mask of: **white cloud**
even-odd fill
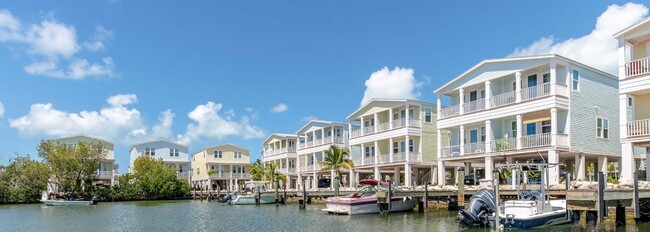
[[[363,104],[374,98],[388,98],[411,99],[417,99],[420,95],[419,89],[422,87],[422,83],[416,81],[413,69],[407,68],[396,67],[392,70],[390,70],[386,67],[372,73],[369,78],[365,81],[366,89],[361,104]]]
[[[287,110],[288,110],[288,106],[284,103],[281,103],[271,108],[271,112],[276,113],[281,113]]]
[[[648,8],[642,4],[629,3],[622,5],[610,5],[597,19],[594,29],[588,34],[580,37],[561,40],[557,40],[553,36],[543,37],[526,47],[517,48],[509,57],[554,53],[562,55],[610,73],[616,75],[617,71],[618,58],[617,53],[617,42],[612,35],[621,30],[631,25],[644,19],[648,14]]]
[[[75,27],[67,24],[56,21],[52,16],[38,23],[23,25],[18,18],[14,17],[9,10],[0,9],[0,42],[13,43],[23,46],[26,53],[33,62],[23,68],[28,74],[70,79],[83,79],[87,77],[114,76],[114,63],[110,57],[104,57],[101,63],[91,63],[86,59],[77,57],[77,54],[84,49],[91,52],[105,49],[105,41],[112,39],[112,32],[101,26],[96,26],[94,34],[90,37],[89,41],[83,43],[83,47],[79,44]]]
[[[17,129],[20,134],[27,137],[43,136],[48,136],[55,137],[82,134],[103,138],[119,143],[129,144],[154,139],[169,138],[171,135],[171,128],[174,115],[170,110],[161,112],[158,124],[154,125],[151,129],[145,124],[140,112],[136,108],[127,108],[137,101],[137,96],[132,94],[125,94],[112,96],[107,99],[109,106],[96,111],[68,112],[54,108],[53,103],[40,103],[32,105],[28,114],[17,119],[9,119],[10,127]]]
[[[0,104],[0,118],[4,117],[5,109],[3,104],[2,103],[1,101]]]
[[[259,138],[263,138],[265,134],[259,127],[250,124],[250,119],[246,116],[241,117],[239,121],[234,120],[234,111],[229,110],[224,113],[225,117],[219,114],[223,106],[220,104],[210,101],[203,105],[199,105],[192,111],[188,113],[188,116],[193,122],[188,125],[186,133],[182,135],[177,136],[179,143],[188,144],[197,139],[206,138],[221,140],[231,136],[237,137],[241,137],[245,139]]]

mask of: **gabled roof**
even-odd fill
[[[320,120],[311,120],[307,123],[296,132],[297,135],[302,134],[300,133],[305,132],[302,130],[306,130],[310,125],[314,124],[318,124],[335,125],[340,125],[344,126],[348,125],[346,123],[330,121]]]
[[[497,63],[501,63],[508,62],[529,60],[546,59],[551,59],[555,58],[568,63],[574,64],[602,75],[613,79],[618,80],[617,77],[605,72],[600,70],[576,61],[557,54],[547,54],[545,55],[541,55],[527,56],[506,58],[494,59],[487,59],[482,61],[453,79],[449,82],[435,90],[434,93],[439,94],[441,90],[455,83],[474,71],[486,65]],[[484,81],[501,77],[526,69],[533,68],[537,66],[537,65],[526,68],[521,68],[505,70],[502,72],[497,71],[493,72],[487,72],[480,74],[475,78],[479,78],[483,83]],[[474,81],[474,79],[467,82],[475,84],[480,82],[478,81]],[[468,86],[467,84],[462,86]]]
[[[274,133],[273,133],[263,141],[263,144],[266,144],[270,140],[275,137],[280,138],[284,138],[288,137],[293,138],[297,138],[297,135],[293,134]]]
[[[206,147],[194,152],[191,152],[191,154],[195,154],[200,152],[206,150],[213,148],[224,146],[230,146],[235,147],[240,149],[245,150],[250,152],[249,149],[229,143],[224,143],[226,144],[222,144],[210,146]]]
[[[409,99],[391,99],[377,98],[373,98],[364,104],[359,108],[347,117],[346,119],[351,120],[355,119],[357,117],[354,117],[368,107],[376,103],[381,102],[389,102],[402,103],[410,102],[418,104],[429,105],[434,105],[436,104],[426,102]]]
[[[631,25],[624,29],[614,34],[613,37],[617,38],[617,39],[623,35],[645,24],[650,22],[650,17],[649,17],[638,23]]]
[[[113,145],[114,145],[113,143],[104,139],[99,138],[87,135],[79,134],[78,135],[66,136],[60,137],[53,140],[55,140],[72,139],[70,138],[82,137],[90,139],[96,140]]]
[[[145,144],[161,142],[172,144],[182,147],[186,148],[187,150],[188,146],[178,143],[169,141],[167,140],[155,140],[153,141],[144,142],[132,145],[130,151],[132,150],[137,146],[143,145]]]

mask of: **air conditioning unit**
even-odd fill
[[[483,153],[484,152],[483,149],[479,149],[475,150],[475,153]]]

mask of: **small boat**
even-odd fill
[[[229,203],[233,205],[255,205],[257,196],[253,193],[249,194],[243,195],[232,194]],[[275,197],[271,195],[266,195],[262,194],[261,196],[260,194],[260,204],[274,204],[275,202]]]
[[[95,205],[97,204],[97,200],[93,198],[91,201],[87,201],[69,200],[53,200],[49,199],[49,195],[48,192],[43,192],[42,195],[41,202],[49,206],[78,206]]]
[[[372,214],[380,212],[377,202],[377,191],[388,191],[388,183],[375,180],[370,180],[362,180],[359,182],[365,186],[362,189],[353,194],[339,197],[331,197],[326,200],[326,208],[321,210],[333,214],[345,214],[349,215],[366,214]],[[406,211],[413,210],[417,204],[417,200],[409,197],[391,197],[391,205],[389,211],[392,212]],[[398,188],[391,188],[392,192],[400,191]]]
[[[566,200],[560,200],[537,201],[527,200],[513,200],[511,201],[504,201],[503,206],[504,212],[499,214],[500,223],[506,227],[523,228],[523,229],[568,223],[566,215]]]

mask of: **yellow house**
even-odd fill
[[[216,190],[218,185],[220,190],[235,191],[244,186],[243,182],[251,179],[248,169],[250,162],[249,150],[232,144],[223,144],[202,149],[192,154],[191,161],[191,180],[192,186],[206,190]],[[209,175],[210,170],[214,170],[213,174]]]
[[[98,170],[98,179],[96,183],[109,186],[113,186],[119,174],[119,166],[115,164],[114,153],[114,144],[105,140],[84,135],[76,135],[78,136],[63,137],[58,139],[54,139],[54,141],[68,145],[74,146],[79,142],[100,142],[103,146],[106,151],[106,155],[104,159],[100,161],[100,166]]]

